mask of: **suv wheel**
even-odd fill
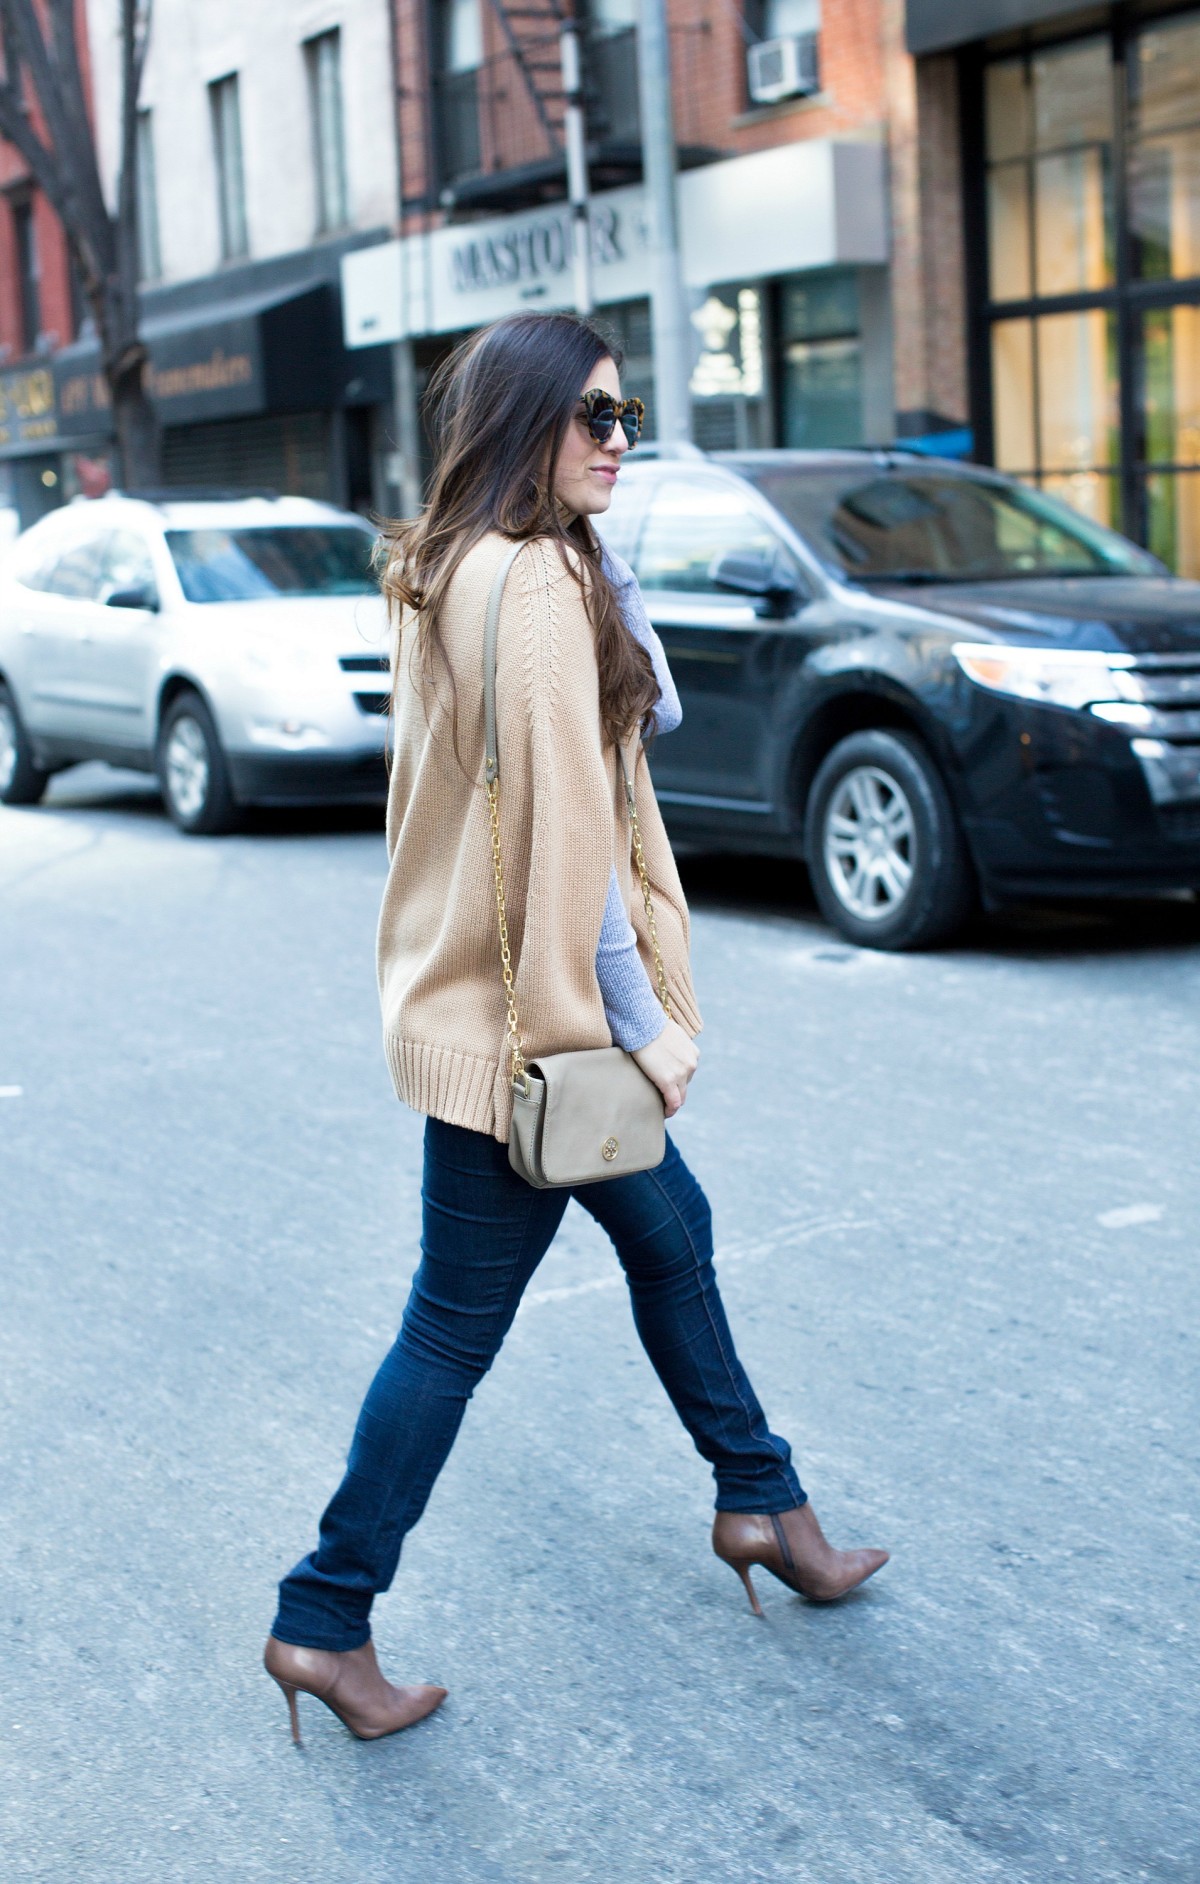
[[[843,738],[822,763],[811,789],[806,819],[806,854],[817,900],[825,917],[854,943],[891,950],[916,949],[947,939],[966,917],[974,896],[973,876],[963,840],[941,776],[919,739],[903,733],[866,731]]]
[[[30,805],[41,801],[51,774],[35,764],[31,743],[8,685],[0,681],[0,802],[10,805]]]
[[[212,715],[199,694],[189,691],[174,698],[161,724],[157,754],[157,769],[166,809],[173,822],[187,834],[216,835],[233,829],[237,822],[237,810],[233,800],[226,762]]]

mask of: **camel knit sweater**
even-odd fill
[[[451,744],[444,677],[426,720],[411,615],[403,620],[396,657],[395,745],[387,814],[388,873],[378,930],[377,961],[387,1059],[398,1096],[417,1110],[506,1141],[512,1114],[488,808],[483,783],[483,625],[493,576],[510,542],[492,533],[464,557],[451,580],[439,624],[456,696],[460,769]],[[601,730],[595,637],[577,581],[549,540],[531,539],[508,575],[496,638],[500,827],[510,945],[524,1057],[612,1044],[595,967],[596,951],[613,866],[650,975],[654,958],[637,880],[617,753]],[[691,1035],[701,1030],[689,969],[689,914],[641,748],[634,776],[639,819],[672,1012]]]

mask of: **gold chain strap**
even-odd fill
[[[491,779],[485,787],[489,809],[496,903],[503,979],[507,1009],[507,1042],[511,1056],[511,1077],[514,1084],[521,1085],[528,1097],[529,1083],[522,1050],[508,934],[498,812],[498,779]],[[623,765],[624,780],[632,834],[634,854],[641,886],[653,951],[659,1000],[668,1018],[673,1018],[659,942],[632,781]]]
[[[522,1052],[508,936],[502,863],[501,858],[498,805],[498,779],[494,779],[486,784],[489,811],[502,970],[507,1006],[507,1040],[511,1055],[511,1076],[513,1083],[522,1085],[527,1097],[529,1093],[529,1083]]]

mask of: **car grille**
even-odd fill
[[[379,655],[352,655],[339,657],[339,666],[344,672],[363,673],[390,672],[390,660],[386,654]]]
[[[384,715],[389,711],[391,696],[386,692],[355,692],[354,699],[361,713],[368,715]]]
[[[1126,672],[1134,687],[1134,697],[1152,710],[1153,721],[1143,729],[1150,736],[1176,742],[1200,742],[1200,654],[1140,655]]]

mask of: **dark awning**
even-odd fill
[[[338,404],[341,394],[342,345],[335,286],[325,280],[291,294],[269,292],[145,316],[141,330],[150,354],[149,389],[164,427],[272,411],[297,411]],[[111,431],[111,417],[97,344],[86,340],[59,352],[52,361],[58,437],[64,440]]]
[[[906,35],[908,49],[913,55],[946,50],[1002,32],[1036,24],[1081,10],[1080,0],[907,0]]]

